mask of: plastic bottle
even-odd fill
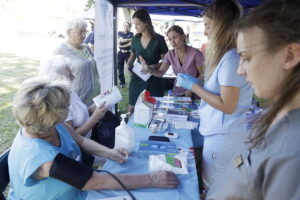
[[[134,131],[131,127],[126,124],[125,119],[127,115],[128,114],[121,114],[122,121],[118,127],[116,127],[115,132],[115,144],[114,148],[125,148],[130,154],[133,150],[134,146]]]

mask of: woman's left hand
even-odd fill
[[[122,148],[118,149],[111,149],[111,154],[110,159],[114,160],[120,163],[124,163],[127,162],[129,153],[128,152],[126,149]]]

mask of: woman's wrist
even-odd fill
[[[117,151],[118,150],[112,149],[107,148],[108,151],[107,152],[108,156],[107,157],[112,160],[116,160],[116,156],[115,155]]]
[[[192,86],[192,90],[191,90],[194,94],[196,92],[197,88],[200,88],[200,85],[196,83],[195,82]]]
[[[95,124],[99,122],[100,121],[96,116],[92,114],[92,116],[90,118],[91,123]]]

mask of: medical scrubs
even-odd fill
[[[262,200],[282,200],[287,199],[292,200],[296,200],[300,199],[300,176],[299,172],[300,164],[300,159],[299,155],[300,149],[299,143],[300,139],[299,129],[300,131],[300,109],[297,109],[290,112],[275,124],[268,129],[262,143],[253,148],[245,148],[234,155],[223,175],[218,180],[210,189],[206,197],[207,200],[218,199]]]
[[[203,55],[198,49],[188,46],[186,46],[186,53],[183,63],[180,63],[178,54],[176,50],[174,49],[170,50],[166,55],[163,62],[164,63],[172,66],[172,68],[175,74],[178,75],[178,73],[186,73],[191,75],[194,77],[198,77],[199,73],[198,68],[203,67],[204,63],[204,59]],[[176,96],[180,96],[185,95],[185,89],[181,87],[177,87],[175,83],[174,85],[173,90],[173,95]]]
[[[247,132],[246,113],[250,106],[253,95],[253,91],[244,76],[237,75],[237,71],[239,64],[239,57],[235,49],[232,49],[226,52],[216,67],[210,78],[205,82],[203,88],[207,91],[216,95],[221,95],[221,86],[234,87],[240,88],[239,97],[237,105],[234,112],[231,114],[227,114],[215,108],[203,100],[202,100],[199,108],[200,120],[199,132],[204,136],[203,161],[203,181],[206,188],[209,188],[210,186],[222,172],[233,155],[236,145],[242,143],[246,137]]]

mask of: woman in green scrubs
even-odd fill
[[[140,9],[135,12],[133,16],[133,23],[135,26],[137,33],[132,39],[131,54],[127,62],[127,66],[131,66],[134,62],[137,57],[140,64],[139,56],[143,57],[147,64],[155,66],[155,64],[158,64],[159,62],[168,51],[168,48],[165,41],[164,37],[160,35],[155,32],[152,23],[149,13],[145,9]],[[140,93],[144,90],[148,90],[151,94],[151,96],[163,96],[164,92],[163,82],[161,77],[152,76],[146,81],[143,80],[138,76],[134,73],[132,73],[131,79],[129,87],[129,104],[128,111],[132,113],[134,109],[134,106]]]

